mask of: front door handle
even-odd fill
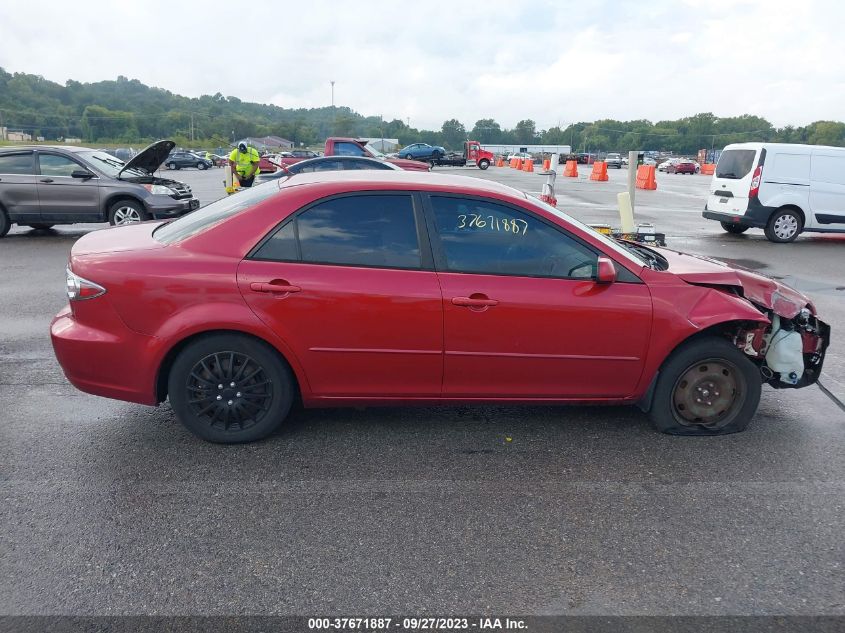
[[[250,285],[250,289],[255,292],[281,294],[294,293],[302,290],[299,286],[292,285],[283,280],[275,280],[272,282],[252,282]]]
[[[45,179],[41,179],[40,182],[45,183],[50,183],[54,182],[54,180],[50,178],[43,178]]]
[[[494,299],[491,299],[483,295],[474,295],[470,297],[454,297],[451,301],[453,305],[465,307],[477,308],[492,307],[497,305],[498,301]]]

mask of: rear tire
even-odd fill
[[[11,223],[7,214],[5,210],[0,207],[0,237],[4,237],[9,231],[11,227]]]
[[[803,228],[803,221],[799,213],[792,209],[778,209],[771,216],[764,230],[766,237],[771,241],[777,243],[786,243],[794,241],[801,232]]]
[[[288,414],[295,399],[296,389],[291,371],[274,350],[262,342],[239,334],[217,334],[201,338],[187,346],[177,357],[168,375],[168,392],[171,405],[181,423],[192,432],[206,441],[221,443],[239,443],[255,441],[270,435],[281,426]]]
[[[171,170],[178,170],[178,166],[176,163],[172,162],[171,162],[167,164],[168,169]]]
[[[413,158],[411,154],[409,153],[405,155],[404,158],[408,160],[412,160]]]
[[[726,222],[720,222],[721,226],[726,232],[734,234],[741,234],[747,231],[750,227],[745,225]]]
[[[760,399],[762,380],[758,368],[739,349],[723,338],[707,336],[685,343],[672,354],[664,364],[659,373],[649,416],[656,429],[664,433],[676,435],[720,435],[741,432],[746,428],[756,412]]]

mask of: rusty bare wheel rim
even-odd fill
[[[745,389],[744,378],[735,365],[727,360],[714,358],[696,362],[685,370],[675,383],[672,394],[672,407],[674,416],[679,423],[685,426],[718,429],[729,423],[735,416],[745,399]]]

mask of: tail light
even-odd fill
[[[750,199],[758,196],[761,181],[762,173],[762,165],[758,165],[753,174],[750,186],[749,194],[748,195]]]
[[[101,286],[95,283],[85,279],[75,274],[68,267],[66,270],[66,288],[68,297],[70,301],[77,301],[95,298],[105,294],[106,290]]]

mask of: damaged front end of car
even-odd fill
[[[740,327],[734,334],[733,341],[735,345],[758,364],[764,381],[775,388],[801,388],[817,382],[822,369],[825,353],[830,341],[830,326],[817,318],[809,306],[803,307],[791,318],[759,304],[754,305],[769,319],[769,323],[755,323]]]

